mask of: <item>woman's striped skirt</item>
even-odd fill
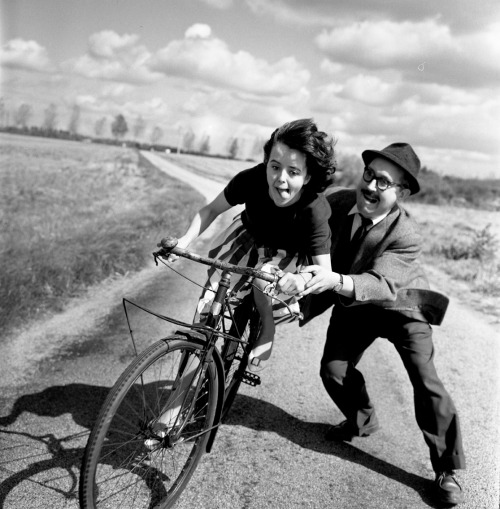
[[[209,257],[237,265],[252,267],[273,273],[279,269],[285,272],[296,272],[300,265],[297,254],[257,245],[253,237],[244,226],[239,214],[229,227],[218,236],[209,252]],[[279,293],[271,293],[274,320],[276,324],[286,323],[298,320],[301,316],[298,300],[296,297]],[[209,311],[222,271],[216,268],[210,267],[206,284],[198,303],[194,319],[194,323],[203,323],[205,318]],[[253,288],[246,275],[231,274],[231,303],[236,306],[251,292]]]

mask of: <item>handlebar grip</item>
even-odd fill
[[[169,250],[177,246],[178,242],[178,239],[174,237],[169,236],[169,237],[164,238],[156,245],[159,247]]]

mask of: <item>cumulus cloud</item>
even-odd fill
[[[316,43],[319,48],[333,58],[342,62],[356,63],[365,67],[374,68],[397,66],[419,59],[426,55],[453,51],[454,44],[448,27],[439,25],[433,20],[417,23],[408,22],[398,23],[387,20],[383,21],[369,21],[361,22],[323,32],[316,37]]]
[[[338,85],[319,87],[313,95],[316,101],[314,107],[319,111],[331,115],[334,131],[342,133],[342,139],[381,139],[383,144],[399,140],[405,140],[421,146],[488,154],[498,153],[499,140],[500,96],[491,96],[486,92],[470,92],[447,86],[404,83],[394,84],[361,75],[347,81],[339,93]],[[370,93],[385,95],[385,101],[365,100]]]
[[[0,50],[0,63],[5,67],[43,72],[51,70],[51,64],[46,49],[35,41],[31,40],[25,40],[18,37],[7,42]]]
[[[270,16],[281,23],[303,26],[331,26],[339,23],[339,12],[335,3],[335,12],[332,14],[331,4],[330,0],[326,2],[305,2],[301,0],[297,2],[293,1],[273,0],[246,0],[247,4],[253,13],[266,17]]]
[[[232,52],[224,41],[209,34],[205,25],[195,25],[187,30],[185,39],[172,41],[168,46],[158,52],[152,60],[151,68],[168,76],[179,76],[199,80],[200,82],[235,90],[243,91],[260,95],[281,96],[295,93],[307,84],[310,78],[310,73],[293,57],[285,57],[275,63],[270,63],[265,60],[257,58],[245,51]]]
[[[134,34],[128,34],[120,35],[110,30],[105,30],[91,35],[89,39],[88,52],[84,55],[78,58],[70,60],[64,63],[64,67],[72,72],[88,78],[115,81],[136,84],[150,83],[162,77],[151,71],[148,66],[151,55],[147,48],[139,43],[139,37]]]
[[[201,38],[203,39],[211,37],[211,28],[209,25],[197,23],[187,29],[185,33],[185,38]]]
[[[220,9],[226,9],[232,6],[233,4],[233,0],[200,0],[204,3],[212,7],[214,7]]]
[[[346,98],[363,103],[375,105],[391,104],[398,99],[397,95],[400,88],[399,83],[388,83],[377,77],[372,75],[358,74],[350,78],[346,81],[342,90],[339,95]]]
[[[500,84],[500,41],[497,36],[499,26],[493,25],[483,32],[470,35],[454,36],[448,26],[439,23],[435,20],[428,20],[420,22],[404,22],[398,23],[388,20],[366,21],[323,31],[314,39],[318,47],[334,61],[374,70],[395,68],[404,76],[429,82],[461,84],[465,86],[483,86],[489,84]]]
[[[264,17],[273,17],[278,23],[299,26],[338,27],[349,25],[356,20],[370,19],[375,20],[391,20],[396,22],[409,21],[417,22],[433,18],[446,19],[449,26],[461,33],[466,33],[477,30],[479,26],[488,24],[493,19],[498,19],[500,8],[498,0],[483,0],[479,10],[476,4],[468,0],[440,0],[438,4],[433,0],[389,2],[385,0],[336,0],[333,4],[332,0],[314,0],[314,2],[304,2],[304,0],[245,0],[247,4],[254,14]]]

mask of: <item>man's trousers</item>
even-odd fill
[[[432,466],[435,472],[465,468],[465,459],[463,451],[459,421],[456,409],[450,396],[445,389],[436,372],[433,360],[434,352],[431,327],[428,323],[414,320],[394,311],[386,310],[371,304],[348,307],[335,305],[332,313],[321,365],[321,378],[329,395],[353,427],[358,430],[360,436],[378,427],[378,420],[368,394],[363,375],[356,367],[366,349],[379,337],[388,339],[395,347],[403,362],[414,390],[414,406],[417,423],[429,448]]]

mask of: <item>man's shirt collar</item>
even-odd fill
[[[385,218],[389,215],[390,211],[389,211],[384,214],[375,218],[371,218],[373,226],[374,226],[379,223]],[[356,203],[350,211],[349,211],[348,215],[357,214],[359,215],[354,219],[357,219],[360,223],[360,220],[358,216],[360,216],[360,214],[357,207]]]

